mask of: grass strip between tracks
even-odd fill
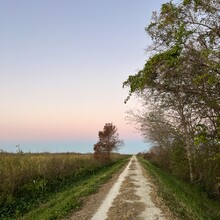
[[[99,187],[109,179],[111,178],[112,174],[116,173],[121,168],[128,162],[128,158],[120,160],[116,162],[111,166],[104,167],[98,172],[86,179],[73,184],[63,191],[60,192],[51,197],[46,203],[42,204],[37,208],[29,213],[28,213],[19,219],[32,220],[30,219],[41,220],[45,220],[60,219],[66,216],[71,212],[75,210],[80,209],[81,205],[81,199],[84,197],[96,192]]]
[[[190,184],[175,177],[167,173],[161,169],[153,165],[149,162],[139,157],[140,162],[153,178],[153,180],[158,189],[158,194],[169,207],[180,219],[193,220],[197,219],[206,220],[215,220],[220,219],[220,201],[213,200],[209,198],[206,193],[202,191],[201,187],[194,185]]]

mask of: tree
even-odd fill
[[[220,46],[220,2],[217,0],[210,1],[202,0],[183,0],[177,4],[173,4],[172,1],[162,5],[160,13],[153,12],[151,23],[145,28],[153,41],[148,50],[151,54],[143,69],[136,74],[128,77],[122,86],[128,86],[130,90],[127,101],[134,92],[150,105],[161,108],[165,114],[166,121],[173,125],[181,134],[188,160],[190,182],[199,181],[207,186],[213,187],[220,184],[218,173],[209,171],[219,169],[218,161],[220,150]],[[150,96],[153,98],[145,99]]]
[[[103,131],[99,131],[98,136],[99,136],[99,140],[94,146],[94,157],[99,160],[105,162],[110,160],[110,154],[112,151],[116,151],[123,145],[123,141],[119,139],[119,135],[117,132],[117,128],[111,123],[106,123],[103,129]]]

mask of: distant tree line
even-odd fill
[[[146,31],[153,41],[148,49],[149,57],[144,66],[137,74],[129,76],[127,80],[123,83],[123,87],[127,87],[131,90],[126,100],[127,102],[132,94],[136,94],[143,102],[143,109],[129,113],[137,124],[143,136],[146,140],[150,140],[155,144],[146,156],[151,161],[169,171],[169,172],[193,183],[200,183],[212,196],[220,197],[220,0],[214,0],[210,1],[204,0],[183,0],[177,4],[170,2],[163,4],[159,13],[153,12],[151,23],[146,27]]]

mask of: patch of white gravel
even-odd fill
[[[136,156],[134,159],[136,161],[135,165],[136,164],[137,169],[133,170],[133,172],[131,172],[136,174],[136,176],[131,176],[132,179],[135,180],[135,184],[139,187],[136,188],[136,195],[140,196],[141,200],[140,201],[145,204],[147,208],[138,216],[141,217],[144,219],[155,220],[157,219],[164,220],[166,219],[163,215],[162,211],[154,204],[151,198],[150,194],[152,190],[151,183],[144,177],[143,172],[139,163],[137,160]]]
[[[106,197],[97,211],[94,215],[93,214],[92,220],[103,220],[107,218],[107,215],[108,211],[117,195],[119,194],[120,188],[126,176],[128,176],[129,167],[131,163],[131,159],[128,164],[124,170],[120,175],[117,181],[110,190]]]

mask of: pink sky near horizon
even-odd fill
[[[75,140],[86,139],[93,139],[98,138],[98,131],[102,130],[105,124],[105,123],[112,122],[116,126],[118,130],[119,136],[128,139],[135,139],[140,138],[140,136],[135,129],[130,126],[132,125],[126,125],[123,121],[115,120],[118,123],[114,123],[113,120],[109,121],[102,119],[101,120],[99,116],[99,121],[97,122],[94,120],[86,120],[86,118],[82,121],[80,120],[78,121],[74,118],[66,120],[62,118],[58,118],[63,121],[57,121],[51,118],[49,120],[35,121],[35,119],[27,122],[23,121],[16,121],[10,122],[8,119],[7,123],[1,123],[0,128],[0,140],[8,140],[12,141],[21,140],[35,140],[33,141],[40,140],[72,140],[77,139]]]
[[[125,119],[127,110],[129,110],[132,105],[122,103],[127,94],[126,90],[121,97],[121,100],[116,98],[117,105],[114,99],[110,100],[104,98],[97,107],[95,100],[96,98],[88,100],[81,100],[78,97],[76,102],[69,102],[69,99],[65,100],[61,97],[58,100],[58,95],[51,95],[51,97],[43,97],[35,98],[33,102],[32,100],[27,98],[28,102],[17,99],[14,98],[4,102],[6,104],[1,108],[0,121],[0,140],[48,140],[55,140],[92,139],[97,138],[99,130],[102,130],[106,122],[112,122],[118,129],[120,137],[128,139],[138,139],[141,137],[137,132]],[[55,96],[56,98],[49,103],[46,102],[49,100],[54,99]],[[34,97],[33,93],[31,96]]]
[[[88,74],[84,76],[76,76],[69,74],[62,74],[66,79],[61,77],[59,71],[55,76],[45,80],[45,75],[41,75],[41,80],[38,74],[26,77],[22,77],[12,80],[4,76],[9,83],[1,86],[5,93],[0,93],[0,98],[4,104],[1,104],[0,125],[0,140],[62,140],[85,139],[83,138],[92,139],[97,138],[98,131],[103,129],[106,122],[111,122],[117,126],[120,137],[132,139],[140,139],[140,136],[134,128],[125,121],[126,113],[124,113],[137,104],[135,99],[124,105],[124,100],[128,94],[127,89],[122,89],[122,83],[126,76],[126,74],[117,78],[112,80],[108,75],[101,78],[98,75],[94,78]],[[82,82],[84,81],[85,85],[74,84],[74,80],[78,78]],[[111,83],[104,83],[109,80]],[[98,90],[93,86],[98,86]]]

